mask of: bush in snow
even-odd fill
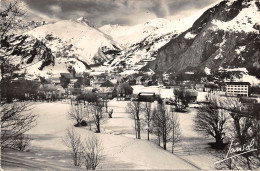
[[[20,134],[22,135],[19,135],[16,139],[15,137],[14,144],[14,149],[17,149],[21,151],[24,151],[26,148],[27,147],[31,144],[30,143],[31,140],[28,135]]]
[[[85,141],[85,143],[83,148],[83,152],[84,164],[87,170],[95,170],[97,167],[101,162],[103,158],[103,148],[101,140],[98,138],[93,134],[92,134],[88,136],[88,137]]]
[[[74,128],[70,128],[72,129],[67,129],[66,133],[63,139],[63,143],[69,148],[70,154],[73,161],[74,166],[79,166],[79,168],[82,164],[83,155],[82,154],[83,149],[82,142],[81,138],[79,134],[75,132]]]

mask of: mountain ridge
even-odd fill
[[[186,71],[203,72],[206,67],[216,71],[220,67],[228,68],[229,67],[239,67],[244,66],[248,69],[249,73],[259,77],[259,57],[258,57],[260,50],[260,40],[259,31],[252,26],[260,24],[254,19],[250,19],[248,24],[238,23],[241,22],[235,18],[238,17],[243,18],[239,15],[245,15],[245,11],[250,9],[257,17],[260,16],[259,9],[257,6],[257,1],[250,1],[238,0],[233,2],[227,1],[223,1],[203,13],[204,14],[194,22],[193,26],[181,34],[159,49],[157,59],[149,63],[145,68],[149,68],[153,69],[157,72],[161,73],[165,72],[172,73],[176,75]],[[220,26],[224,25],[216,25],[215,21],[221,21],[222,23],[229,22],[233,23],[234,27],[224,28]],[[255,31],[249,30],[248,32],[240,30],[236,30],[237,25],[253,28]],[[243,46],[245,46],[246,51],[237,51]],[[236,29],[235,31],[229,28],[231,28]],[[244,20],[240,21],[244,23]]]

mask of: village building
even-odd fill
[[[75,88],[75,84],[77,83],[78,79],[74,78],[70,79],[70,81],[68,85],[68,88]]]
[[[143,78],[142,80],[143,77],[142,76],[138,76],[136,79],[136,85],[142,85],[143,83]]]
[[[162,78],[163,78],[163,82],[167,84],[169,83],[170,74],[166,73],[163,73]]]
[[[60,78],[58,77],[52,77],[51,79],[51,83],[55,85],[60,85]]]
[[[112,98],[112,93],[115,87],[115,85],[110,81],[108,80],[106,81],[100,85],[99,89],[100,95],[101,93],[103,97],[108,98]]]
[[[99,90],[104,93],[112,93],[112,92],[114,89],[114,84],[110,81],[108,80],[106,81],[100,85],[100,89]]]
[[[141,92],[137,95],[137,99],[135,100],[146,102],[151,102],[155,101],[158,97],[159,96],[156,96],[155,92]]]
[[[250,83],[248,82],[226,82],[226,96],[249,96]]]
[[[201,92],[205,91],[205,83],[196,83],[195,88],[197,91]]]

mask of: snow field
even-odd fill
[[[127,101],[119,101],[113,100],[108,103],[109,109],[113,107],[114,113],[112,119],[105,118],[102,122],[101,127],[101,133],[96,135],[101,139],[104,147],[104,152],[105,158],[99,168],[102,169],[197,169],[194,166],[174,155],[164,150],[151,141],[150,142],[146,140],[146,131],[142,130],[142,140],[135,140],[134,121],[129,118],[129,114],[124,111],[127,104]],[[66,153],[67,147],[62,142],[62,138],[64,135],[67,128],[71,128],[74,123],[67,118],[66,113],[70,105],[65,103],[36,103],[33,112],[38,113],[39,114],[38,125],[28,132],[34,139],[31,144],[31,149],[37,154],[42,154],[40,158],[44,160],[44,157],[64,163],[71,163],[68,153]],[[190,116],[189,114],[180,114],[181,128],[183,130],[183,134],[188,137],[197,136],[192,130]],[[88,127],[84,128],[74,128],[81,135],[82,141],[91,133]],[[65,154],[62,159],[60,154]],[[91,128],[95,128],[93,124]]]

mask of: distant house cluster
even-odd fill
[[[112,92],[114,89],[115,85],[116,84],[111,82],[111,77],[108,76],[108,74],[103,73],[99,75],[92,75],[88,73],[83,73],[81,74],[74,71],[70,72],[72,73],[60,73],[60,77],[59,78],[55,77],[51,78],[52,82],[52,83],[61,85],[65,90],[66,94],[66,96],[74,95],[82,93],[89,91],[97,91],[101,94],[105,94],[110,97],[112,96]]]

